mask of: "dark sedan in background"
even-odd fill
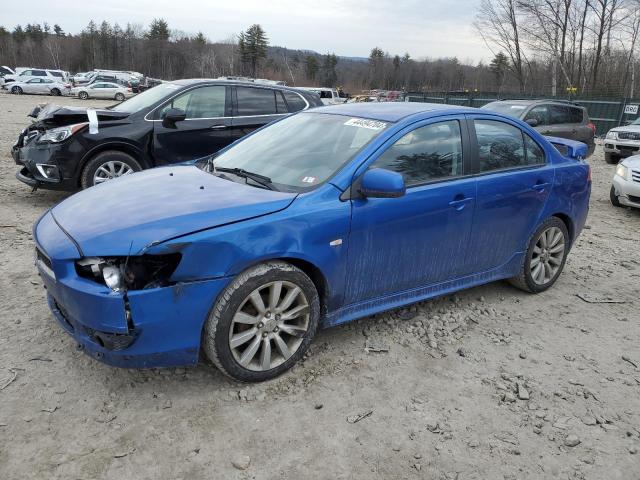
[[[588,148],[587,156],[591,155],[595,148],[595,139],[596,127],[590,120],[586,108],[574,102],[560,100],[528,99],[526,100],[500,100],[486,104],[480,108],[512,116],[524,121],[534,128],[543,135],[548,136],[571,139],[587,144]]]
[[[147,168],[192,160],[214,153],[256,129],[287,114],[322,105],[318,95],[280,86],[232,81],[198,79],[176,81],[159,85],[115,106],[101,109],[48,105],[32,112],[37,121],[22,131],[12,150],[12,156],[20,168],[16,178],[32,187],[71,191],[92,186],[114,178]]]

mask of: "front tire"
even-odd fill
[[[569,249],[569,237],[567,228],[564,222],[556,217],[550,217],[538,228],[531,238],[520,269],[519,276],[509,279],[510,283],[518,288],[531,293],[540,293],[551,287],[556,281],[563,269]]]
[[[291,368],[305,353],[317,329],[320,315],[319,296],[313,283],[305,273],[292,265],[281,261],[273,261],[253,267],[238,275],[220,295],[206,322],[203,337],[203,349],[208,358],[226,375],[237,380],[247,382],[258,382],[274,378]]]
[[[610,191],[610,201],[613,206],[617,207],[621,207],[623,206],[619,201],[618,197],[616,194],[615,188],[612,184]]]
[[[619,162],[620,158],[616,155],[612,153],[605,153],[605,162],[608,164],[616,164]]]
[[[82,190],[106,181],[142,170],[140,163],[131,156],[123,152],[111,150],[102,152],[93,157],[85,166],[81,174],[80,182]]]
[[[11,88],[11,93],[18,95],[22,95],[23,93],[23,92],[22,88],[18,86],[15,86]]]

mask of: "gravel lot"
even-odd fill
[[[613,208],[607,198],[614,167],[605,164],[600,149],[592,158],[594,186],[588,226],[571,252],[563,275],[551,290],[538,296],[524,294],[502,281],[318,333],[306,360],[279,379],[259,385],[242,385],[226,379],[211,365],[163,370],[122,370],[103,365],[75,350],[73,340],[55,323],[46,306],[41,282],[33,265],[32,224],[43,211],[65,198],[64,194],[30,190],[15,179],[16,166],[8,153],[20,130],[29,122],[26,115],[36,103],[56,100],[45,97],[0,95],[0,296],[2,331],[0,338],[0,478],[7,479],[47,478],[82,479],[270,479],[277,478],[350,479],[424,478],[429,479],[640,479],[640,320],[638,294],[640,279],[640,211]],[[614,299],[621,303],[587,303],[576,296],[582,293]],[[387,352],[367,351],[367,346],[389,347]],[[77,100],[63,99],[64,104],[88,104]]]

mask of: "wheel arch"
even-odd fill
[[[571,243],[573,243],[575,232],[575,227],[572,220],[570,216],[565,213],[558,212],[551,215],[553,217],[559,218],[565,225],[569,234],[569,238]]]
[[[83,156],[79,164],[77,179],[78,177],[78,186],[80,184],[82,173],[87,163],[97,155],[106,151],[119,151],[127,154],[133,157],[137,161],[139,162],[143,169],[150,168],[149,163],[144,154],[140,149],[135,146],[125,142],[107,142],[96,146],[93,148]]]

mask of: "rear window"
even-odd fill
[[[61,78],[63,77],[63,74],[60,72],[50,71],[49,73],[53,76]]]
[[[583,123],[583,116],[584,112],[583,109],[574,107],[570,107],[569,110],[570,115],[571,119],[571,123]]]
[[[288,106],[288,112],[296,112],[302,110],[306,107],[306,103],[304,99],[298,94],[293,92],[288,91],[284,91],[283,93]]]
[[[275,94],[274,90],[269,89],[246,87],[237,87],[237,116],[269,115],[277,113]]]
[[[37,76],[47,76],[47,73],[43,70],[33,70],[32,73],[32,75]]]

